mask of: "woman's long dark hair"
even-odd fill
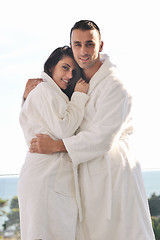
[[[51,70],[63,57],[68,56],[74,59],[72,49],[68,46],[63,46],[65,47],[60,47],[54,50],[51,54],[46,61],[44,65],[44,72],[48,74],[51,78],[52,77],[52,73]],[[73,71],[73,76],[70,82],[69,83],[68,87],[64,90],[62,88],[62,90],[69,98],[70,100],[72,93],[73,93],[76,82],[78,81],[81,76],[81,70],[77,63],[75,61],[76,65],[76,70]]]

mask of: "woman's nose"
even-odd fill
[[[71,79],[73,75],[72,76],[72,71],[68,71],[67,76],[70,80]]]

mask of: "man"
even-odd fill
[[[55,141],[46,135],[40,134],[32,140],[30,150],[32,152],[45,153],[52,154],[56,152],[67,151],[71,158],[73,164],[78,171],[78,180],[80,188],[80,199],[77,192],[77,202],[80,200],[82,204],[78,204],[80,216],[77,223],[77,240],[155,240],[152,228],[147,200],[145,192],[140,168],[133,155],[130,148],[128,139],[133,130],[131,118],[132,98],[123,84],[116,75],[116,71],[114,66],[110,61],[108,56],[100,54],[103,48],[103,44],[99,28],[93,21],[83,20],[76,23],[71,30],[71,45],[75,59],[83,71],[85,79],[90,82],[89,95],[89,100],[86,106],[86,110],[84,119],[76,135],[62,140]],[[31,83],[27,84],[27,88],[32,83],[34,86],[34,81],[30,80]],[[35,84],[40,80],[35,80]]]

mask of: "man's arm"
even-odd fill
[[[43,79],[39,78],[35,79],[29,79],[26,84],[25,89],[23,96],[23,100],[25,101],[28,96],[28,95],[39,83],[43,81]]]
[[[67,151],[74,165],[77,166],[82,163],[87,162],[91,160],[96,159],[102,156],[107,152],[111,150],[113,145],[120,137],[122,133],[130,121],[131,115],[130,116],[131,111],[132,99],[128,92],[124,89],[118,83],[107,92],[107,90],[105,95],[101,96],[101,98],[97,105],[97,110],[92,119],[89,126],[85,130],[81,131],[76,135],[69,138],[63,139],[64,144]]]
[[[67,151],[64,144],[62,140],[53,140],[50,136],[43,134],[37,134],[35,139],[34,137],[31,142],[30,149],[29,151],[32,153],[50,154],[52,154],[58,152],[67,152]]]
[[[71,158],[75,165],[97,158],[103,155],[105,152],[110,150],[114,141],[121,133],[125,127],[125,125],[130,118],[131,105],[132,99],[128,93],[118,85],[114,85],[116,86],[109,91],[108,95],[104,95],[104,99],[102,98],[100,103],[90,125],[87,130],[80,132],[76,135],[69,138],[63,139],[63,143],[61,140],[56,141],[52,141],[51,145],[47,146],[48,145],[47,141],[44,149],[46,148],[48,152],[41,152],[42,153],[53,153],[62,151],[63,152],[68,152]],[[40,149],[35,151],[36,152],[40,151]]]

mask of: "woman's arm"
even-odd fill
[[[42,83],[42,85],[46,85],[46,87],[44,86],[43,96],[41,96],[41,100],[42,106],[40,110],[43,120],[48,128],[50,134],[48,135],[52,136],[52,135],[56,137],[56,139],[61,139],[66,138],[72,136],[80,125],[84,117],[85,109],[86,102],[88,101],[88,95],[82,92],[74,92],[70,101],[63,97],[59,94],[56,91],[52,93],[52,91],[48,89],[50,87],[45,84]],[[43,132],[41,133],[46,133],[47,135],[47,132]]]

